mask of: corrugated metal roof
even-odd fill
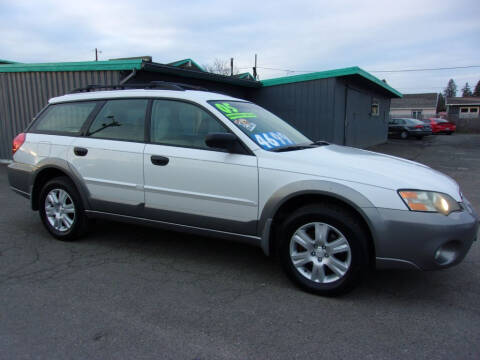
[[[391,109],[414,109],[433,108],[437,108],[438,94],[436,93],[420,93],[416,94],[403,94],[403,97],[400,99],[392,99],[391,104]]]
[[[190,64],[197,68],[201,71],[206,71],[205,69],[193,60],[189,58],[181,60],[180,60],[166,64],[172,66],[179,67],[186,64]]]
[[[131,60],[119,60],[97,61],[75,62],[45,63],[33,63],[29,64],[23,63],[0,65],[0,72],[46,72],[69,71],[93,71],[97,70],[101,71],[110,70],[131,70],[135,69],[138,70],[142,68],[143,59],[133,59]]]
[[[320,72],[317,72],[305,74],[269,79],[261,81],[263,86],[273,86],[291,83],[301,82],[327,78],[347,76],[357,75],[362,77],[378,85],[397,97],[402,97],[402,94],[390,86],[386,83],[360,68],[355,66],[355,67],[344,68]]]
[[[205,72],[176,67],[171,65],[167,65],[156,63],[144,63],[143,70],[145,71],[158,72],[166,74],[170,74],[182,77],[206,80],[217,82],[230,84],[245,87],[261,87],[261,83],[258,81],[242,79],[232,76],[228,76],[207,72]]]

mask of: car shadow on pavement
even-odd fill
[[[280,266],[274,258],[265,256],[260,248],[240,243],[222,239],[210,238],[162,230],[157,228],[136,226],[101,220],[94,225],[89,235],[81,241],[96,246],[111,247],[119,258],[126,263],[133,262],[146,262],[154,264],[158,262],[175,263],[176,268],[187,268],[192,272],[197,271],[205,275],[220,276],[227,278],[240,278],[244,281],[250,283],[264,284],[268,287],[287,289],[294,291],[299,291],[297,287],[290,282],[283,273]],[[429,272],[397,270],[368,270],[357,288],[351,293],[342,297],[348,299],[355,299],[368,301],[373,295],[388,298],[404,299],[410,301],[413,295],[416,300],[435,298],[438,300],[443,294],[448,293],[444,271]]]

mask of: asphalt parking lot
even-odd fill
[[[108,222],[98,222],[88,237],[74,243],[62,243],[51,238],[43,228],[37,214],[29,209],[28,201],[10,191],[7,183],[5,166],[1,165],[0,174],[0,359],[309,359],[332,358],[394,359],[403,358],[428,359],[480,359],[480,244],[475,243],[463,263],[451,269],[435,272],[408,272],[394,271],[372,272],[354,292],[341,298],[324,298],[301,292],[288,281],[276,263],[263,255],[260,249],[240,244]],[[480,209],[480,135],[432,136],[423,140],[393,140],[372,150],[401,156],[427,164],[455,178],[476,209]]]

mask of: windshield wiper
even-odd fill
[[[331,144],[327,142],[322,140],[318,140],[313,142],[312,141],[311,145],[315,145],[324,146],[329,145]]]
[[[271,150],[273,152],[280,152],[296,150],[300,150],[309,148],[313,147],[311,145],[299,144],[297,145],[290,145],[276,148]]]

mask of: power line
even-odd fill
[[[457,66],[447,67],[429,68],[407,69],[385,70],[372,70],[368,71],[374,73],[386,73],[409,72],[429,71],[450,70],[460,69],[475,68],[480,68],[480,65],[468,65],[466,66]],[[257,68],[261,69],[279,71],[286,72],[299,73],[303,73],[318,72],[322,70],[297,70],[281,68],[268,67],[264,67],[258,66]],[[241,69],[247,69],[246,68],[239,68]]]
[[[372,70],[369,72],[393,73],[391,72],[407,72],[424,71],[428,71],[449,70],[457,69],[476,68],[480,68],[480,65],[469,65],[467,66],[446,67],[433,68],[413,69],[392,70]]]

